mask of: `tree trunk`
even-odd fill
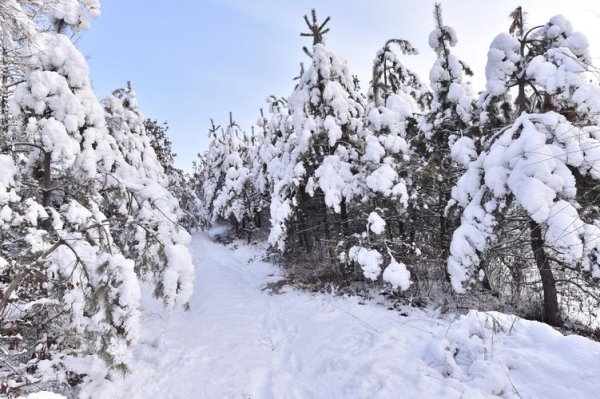
[[[341,240],[345,240],[348,234],[349,229],[348,226],[348,218],[346,200],[342,199],[340,206],[341,210],[340,216],[341,220]]]
[[[257,211],[255,215],[255,223],[258,230],[259,228],[259,231],[262,227],[262,209],[258,211]]]
[[[46,151],[48,152],[44,152],[44,171],[42,185],[42,205],[45,209],[51,205],[52,185],[52,177],[51,173],[52,161],[52,152]],[[40,226],[50,232],[52,225],[50,216],[41,222]]]
[[[8,77],[9,73],[8,68],[7,52],[6,48],[3,48],[2,53],[2,68],[1,72],[2,76],[1,82],[0,105],[0,136],[4,141],[8,141],[9,122],[8,97]]]
[[[439,247],[441,258],[444,258],[447,250],[446,241],[447,224],[446,217],[444,213],[443,200],[443,194],[442,190],[438,194],[438,201],[439,223]]]
[[[523,267],[520,262],[511,264],[510,270],[513,282],[511,290],[512,292],[512,300],[518,301],[521,295],[521,289],[523,282]]]
[[[331,273],[331,277],[332,281],[339,282],[342,278],[339,266],[336,255],[335,241],[333,241],[331,224],[328,215],[328,208],[324,199],[324,195],[321,190],[319,193],[319,203],[321,210],[323,214],[324,232],[324,242],[326,243],[330,266]]]
[[[544,300],[544,314],[545,322],[556,327],[562,325],[557,296],[556,283],[550,265],[549,259],[544,249],[544,240],[542,236],[541,225],[530,219],[531,246],[533,251],[536,264],[540,273],[543,288]]]
[[[304,247],[305,253],[309,254],[312,249],[311,243],[307,234],[307,230],[309,225],[306,215],[307,204],[307,200],[304,186],[299,187],[299,197],[300,201],[297,207],[298,211],[297,221],[298,227],[298,231],[300,231],[300,240]]]
[[[448,222],[445,213],[445,209],[450,197],[450,193],[444,193],[442,188],[438,193],[438,201],[439,223],[439,250],[441,267],[447,283],[451,283],[451,279],[450,274],[446,265],[446,261],[449,256],[449,244],[447,239],[448,229]]]
[[[46,151],[44,154],[44,170],[43,183],[42,202],[42,206],[46,207],[50,206],[52,184],[51,175],[51,170],[52,152]]]

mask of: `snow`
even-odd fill
[[[404,263],[398,263],[393,257],[388,267],[384,271],[382,276],[383,280],[391,284],[393,288],[399,288],[403,291],[409,288],[411,284],[410,277],[411,277],[410,273],[407,269]]]
[[[380,266],[382,262],[382,256],[377,250],[365,248],[357,246],[353,246],[348,253],[350,259],[358,263],[361,267],[366,278],[373,280],[377,279],[381,272]]]
[[[371,212],[369,215],[368,220],[368,224],[371,231],[376,234],[382,234],[385,230],[386,223],[385,222],[383,218],[376,212]]]
[[[600,164],[600,158],[588,150],[600,145],[598,140],[591,133],[592,129],[580,129],[555,112],[549,112],[542,114],[522,114],[513,125],[501,134],[488,150],[482,153],[478,160],[470,163],[467,171],[459,180],[452,192],[453,203],[459,203],[464,209],[460,225],[453,235],[448,263],[449,272],[455,289],[462,293],[461,284],[465,283],[480,264],[479,254],[484,253],[494,239],[494,229],[496,222],[494,213],[500,204],[505,203],[507,194],[514,196],[515,202],[537,223],[544,227],[546,244],[564,261],[570,264],[583,264],[585,269],[597,273],[600,266],[598,254],[597,234],[587,235],[586,231],[596,230],[592,223],[585,223],[578,210],[582,206],[574,199],[577,189],[575,176],[570,168],[578,169],[582,176],[590,175],[593,179],[597,179],[594,172]],[[482,205],[485,193],[491,194],[497,198]]]
[[[15,87],[15,91],[11,101],[11,114],[18,119],[28,141],[41,145],[44,149],[53,153],[53,167],[62,170],[73,167],[88,177],[95,177],[99,172],[111,170],[114,162],[114,142],[108,134],[105,128],[104,112],[93,92],[89,78],[89,70],[85,59],[68,37],[62,34],[53,34],[45,32],[36,35],[35,43],[30,44],[31,55],[28,60],[33,70],[27,74],[26,79]],[[35,153],[29,157],[36,157]]]
[[[16,202],[20,199],[12,188],[15,184],[15,176],[17,169],[12,158],[8,155],[0,154],[0,204],[4,206],[2,210],[2,217],[5,221],[9,221],[11,219],[5,219],[4,216],[10,216],[11,209],[6,205],[10,202]]]
[[[74,29],[77,30],[85,30],[89,28],[89,22],[86,13],[93,18],[99,17],[100,13],[100,5],[98,0],[62,0],[60,1],[51,1],[47,8],[51,18],[56,21],[63,21]]]
[[[337,154],[324,157],[322,164],[316,169],[314,174],[318,181],[319,186],[325,194],[325,202],[328,207],[333,208],[337,214],[342,210],[340,206],[343,199],[352,197],[352,184],[353,176],[351,164],[342,160]]]
[[[66,399],[66,397],[61,395],[50,392],[44,391],[39,391],[41,392],[36,392],[28,395],[28,396],[22,398],[25,399]]]
[[[493,41],[488,52],[488,59],[485,70],[486,80],[486,91],[483,95],[485,98],[487,95],[496,96],[505,93],[509,77],[513,74],[517,67],[516,65],[519,60],[519,44],[518,40],[507,33],[500,33]]]
[[[473,140],[469,137],[461,137],[457,139],[451,147],[451,155],[454,160],[461,165],[465,167],[468,166],[469,163],[477,158],[477,152]]]
[[[312,197],[319,188],[325,195],[326,206],[337,213],[341,213],[342,203],[350,204],[359,190],[352,161],[359,157],[358,152],[362,150],[357,142],[357,136],[360,131],[364,112],[364,97],[355,85],[345,60],[328,50],[322,42],[312,46],[310,65],[302,73],[294,90],[284,105],[270,106],[271,116],[266,123],[268,136],[275,134],[274,144],[278,151],[277,157],[269,160],[266,179],[272,184],[270,212],[272,225],[269,242],[280,249],[285,248],[289,221],[294,217],[300,194],[303,190]]]
[[[394,169],[388,164],[383,164],[370,174],[366,179],[366,185],[374,192],[378,192],[383,194],[387,196],[391,193],[394,183],[398,179],[398,175]]]
[[[142,338],[135,351],[136,358],[130,375],[87,391],[94,398],[105,399],[121,398],[125,392],[129,399],[162,398],[392,398],[404,397],[451,398],[485,398],[495,396],[506,398],[597,398],[597,376],[600,371],[600,344],[578,336],[564,336],[546,325],[494,312],[470,312],[463,316],[449,315],[442,317],[434,310],[403,309],[402,313],[371,302],[363,303],[359,298],[300,292],[285,286],[278,294],[264,289],[267,284],[281,279],[281,270],[260,260],[263,250],[239,244],[227,247],[211,242],[207,232],[193,236],[193,252],[199,269],[190,312],[177,311],[168,317],[159,311],[159,304],[146,300],[144,307]]]

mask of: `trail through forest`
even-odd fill
[[[199,233],[194,236],[193,251],[197,268],[195,290],[190,312],[178,311],[166,317],[158,305],[148,298],[144,306],[143,336],[136,350],[136,361],[131,374],[103,391],[106,397],[149,398],[401,398],[591,398],[598,393],[597,376],[600,372],[600,344],[578,336],[564,337],[546,325],[496,313],[471,312],[467,315],[441,318],[432,310],[392,311],[374,301],[363,303],[359,298],[301,292],[286,286],[278,292],[264,288],[268,283],[280,280],[282,275],[278,268],[262,261],[261,250],[239,243],[227,246],[213,242],[207,233]]]

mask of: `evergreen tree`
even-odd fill
[[[310,66],[302,72],[295,89],[288,101],[291,116],[290,125],[292,131],[287,138],[286,149],[289,153],[282,156],[281,176],[274,185],[274,196],[271,202],[271,221],[273,225],[269,239],[270,243],[283,248],[291,236],[300,233],[296,238],[306,250],[321,252],[331,265],[330,274],[339,277],[341,272],[338,267],[338,245],[348,230],[348,204],[356,195],[356,173],[352,161],[359,158],[357,148],[358,132],[361,128],[365,101],[347,67],[346,62],[327,49],[322,36],[330,30],[325,28],[329,18],[320,24],[313,9],[311,20],[304,16],[310,32],[301,35],[313,38],[312,50],[304,49],[310,59]],[[320,235],[326,237],[324,247],[314,239]],[[321,230],[317,235],[315,229]]]
[[[135,92],[129,87],[117,90],[104,101],[106,120],[109,133],[114,139],[122,159],[117,159],[112,173],[116,180],[108,179],[103,191],[112,220],[118,228],[120,245],[127,257],[135,260],[138,273],[142,274],[149,273],[154,276],[156,296],[163,299],[167,307],[172,308],[176,302],[186,305],[191,294],[193,279],[193,267],[187,246],[190,241],[190,235],[177,222],[184,216],[177,200],[169,190],[169,179],[158,159],[145,130],[145,119],[138,110]]]
[[[188,190],[192,192],[190,195],[193,199],[193,206],[191,200],[190,201],[188,207],[193,214],[193,219],[195,223],[192,227],[205,229],[210,225],[209,221],[210,219],[207,213],[207,208],[202,200],[202,199],[206,197],[204,190],[204,183],[207,179],[208,173],[206,158],[206,153],[199,153],[192,164],[192,171],[189,176],[188,183]]]
[[[420,242],[424,257],[430,262],[437,263],[445,272],[445,263],[448,256],[450,237],[458,221],[446,208],[451,196],[451,190],[463,168],[452,158],[451,148],[457,141],[459,144],[472,143],[471,137],[474,133],[474,102],[469,84],[465,80],[471,73],[470,69],[451,52],[451,48],[457,45],[457,36],[454,29],[443,23],[441,6],[438,2],[434,9],[435,28],[429,35],[429,45],[436,53],[436,59],[429,75],[432,96],[429,109],[419,120],[419,133],[412,141],[416,157],[413,184],[411,188],[417,199],[411,208],[411,222],[418,227],[415,238]]]
[[[231,120],[225,131],[212,124],[210,149],[198,159],[193,176],[206,220],[230,223],[242,230],[261,228],[261,212],[268,204],[270,212],[269,244],[279,249],[292,278],[348,284],[352,281],[368,279],[390,283],[394,289],[406,290],[414,283],[410,295],[420,292],[422,281],[429,292],[433,285],[447,286],[448,279],[457,293],[472,285],[484,288],[483,296],[492,294],[521,306],[521,291],[544,296],[544,320],[552,324],[562,323],[558,299],[568,302],[573,298],[590,310],[597,295],[600,210],[598,199],[598,117],[600,90],[591,78],[587,40],[562,17],[553,17],[548,24],[526,30],[522,9],[515,10],[510,33],[497,36],[488,53],[486,89],[475,102],[468,79],[472,71],[451,52],[457,41],[455,31],[443,23],[440,4],[435,5],[434,16],[435,27],[428,40],[437,57],[430,73],[430,90],[401,61],[401,56],[417,53],[407,40],[391,39],[375,55],[372,82],[365,97],[343,60],[329,50],[323,41],[329,19],[319,23],[315,12],[305,18],[314,46],[304,49],[309,58],[306,69],[303,64],[290,98],[268,98],[269,112],[260,114],[258,135],[245,135]]]
[[[252,178],[251,172],[253,168],[254,159],[256,155],[254,137],[243,133],[230,114],[230,121],[224,133],[226,155],[223,157],[221,185],[217,186],[212,204],[212,219],[232,220],[238,233],[244,232],[249,236],[255,228],[255,218],[261,207],[258,191]]]
[[[412,153],[408,140],[413,135],[416,125],[415,114],[422,111],[422,105],[427,102],[428,91],[417,76],[403,65],[399,57],[393,50],[394,45],[405,55],[413,55],[418,53],[409,42],[399,39],[391,39],[377,52],[373,66],[373,75],[366,108],[364,127],[360,134],[361,148],[361,157],[355,162],[358,166],[362,200],[361,211],[369,217],[364,221],[366,232],[355,235],[357,243],[349,252],[350,257],[356,259],[359,263],[374,259],[388,265],[383,274],[383,279],[396,287],[408,289],[410,275],[404,264],[397,262],[393,254],[406,260],[414,249],[407,228],[407,211],[409,200],[407,186],[412,181],[410,160]],[[379,273],[372,272],[372,277],[378,277]]]
[[[524,25],[524,14],[519,7],[513,14],[512,36],[506,33],[496,36],[490,48],[486,70],[487,90],[482,94],[483,118],[490,132],[483,150],[476,161],[470,163],[468,169],[453,192],[453,199],[464,208],[461,225],[454,234],[448,266],[456,290],[464,291],[464,284],[474,275],[486,253],[510,222],[505,216],[515,209],[523,215],[520,229],[529,233],[529,247],[511,248],[513,252],[529,253],[541,279],[544,301],[544,320],[553,325],[562,324],[555,274],[560,272],[562,281],[580,286],[600,277],[598,262],[598,220],[597,205],[588,200],[597,186],[598,155],[597,116],[599,90],[595,84],[589,82],[587,72],[590,66],[587,40],[562,16],[553,17],[547,24],[527,30]],[[516,93],[514,106],[504,119],[494,118],[492,110],[502,108],[514,89]]]
[[[191,181],[191,176],[175,166],[175,161],[176,155],[172,149],[172,143],[168,135],[169,126],[167,122],[159,123],[155,120],[147,119],[144,122],[144,127],[152,147],[162,168],[168,179],[168,189],[177,200],[183,213],[178,221],[183,227],[190,229],[199,227],[198,212],[198,198],[193,188],[194,187]]]
[[[219,125],[215,125],[211,118],[211,127],[209,130],[209,145],[205,155],[200,158],[199,165],[204,167],[200,170],[202,177],[201,191],[203,195],[201,197],[202,214],[206,215],[207,223],[213,223],[217,218],[214,208],[214,202],[218,194],[218,189],[224,185],[226,169],[225,164],[225,159],[228,153],[228,149],[223,131]]]
[[[66,384],[70,374],[76,380],[85,379],[93,362],[103,363],[107,371],[126,371],[131,362],[131,346],[138,340],[139,322],[140,279],[150,275],[167,305],[186,302],[191,293],[193,270],[187,245],[190,236],[175,224],[179,210],[176,202],[160,184],[166,179],[147,138],[131,92],[123,92],[109,101],[120,114],[106,114],[92,90],[86,61],[67,35],[88,27],[87,16],[97,16],[99,5],[96,1],[53,0],[34,2],[10,2],[9,9],[17,26],[26,26],[30,33],[17,32],[5,37],[24,59],[19,69],[23,77],[10,94],[9,118],[15,123],[14,134],[2,134],[0,190],[2,209],[0,261],[0,330],[1,334],[21,334],[24,343],[36,349],[30,353],[11,346],[9,373],[20,373],[25,366],[32,377],[26,380],[19,378],[0,388],[18,390],[21,386],[37,382],[36,368],[41,360],[48,360],[45,370],[54,370],[57,382]],[[73,356],[88,356],[86,361],[70,362]],[[0,6],[0,19],[6,10]]]
[[[114,240],[97,191],[97,179],[114,165],[116,145],[107,133],[102,108],[92,92],[85,60],[63,31],[82,29],[86,23],[84,7],[77,3],[76,18],[58,18],[59,12],[66,3],[54,2],[57,7],[40,8],[49,11],[48,15],[54,29],[37,33],[27,45],[28,59],[24,81],[16,86],[12,99],[11,112],[16,121],[19,135],[9,148],[26,151],[26,158],[3,155],[11,175],[3,181],[24,201],[12,211],[5,213],[7,224],[1,240],[24,246],[18,254],[14,247],[3,257],[10,260],[3,271],[10,283],[3,291],[5,295],[0,306],[3,328],[21,329],[27,338],[44,335],[47,339],[39,344],[49,352],[60,351],[70,356],[80,352],[100,354],[110,367],[125,370],[132,357],[128,347],[137,340],[139,288],[133,262],[117,251],[111,251]],[[30,309],[23,314],[15,314],[14,309]],[[31,367],[40,360],[34,352]],[[95,13],[94,4],[89,3],[88,11]],[[60,366],[60,358],[54,358],[54,363]],[[41,308],[36,302],[47,303]],[[8,197],[8,203],[17,199]]]
[[[282,161],[283,149],[287,140],[289,130],[286,126],[290,115],[287,105],[287,101],[283,98],[278,98],[274,96],[270,96],[267,100],[269,107],[269,117],[265,116],[262,108],[260,111],[261,115],[257,123],[261,133],[257,137],[257,141],[255,157],[252,173],[256,182],[256,186],[261,197],[260,202],[261,211],[270,207],[270,199],[273,194],[274,184],[279,178],[279,166]]]

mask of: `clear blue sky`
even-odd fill
[[[228,119],[228,112],[232,111],[236,120],[247,129],[255,122],[268,95],[288,96],[293,88],[292,78],[298,74],[300,62],[306,60],[301,47],[311,43],[298,35],[305,28],[302,16],[315,6],[322,17],[331,15],[330,32],[326,38],[327,45],[348,60],[351,72],[358,75],[364,89],[368,84],[370,68],[374,52],[389,38],[398,37],[410,40],[422,54],[407,61],[426,81],[434,55],[427,45],[428,35],[432,28],[433,0],[331,0],[309,1],[265,0],[101,0],[103,14],[79,40],[78,45],[89,59],[92,79],[97,95],[102,98],[131,79],[138,94],[139,105],[146,117],[168,121],[179,168],[189,170],[195,154],[207,148],[207,130],[211,116],[219,123]],[[520,1],[444,0],[443,5],[446,24],[455,27],[459,40],[455,53],[475,69],[475,90],[483,89],[485,58],[489,44],[495,35],[507,29],[509,22],[507,16],[519,3],[530,12],[530,23],[543,23],[554,14],[561,13],[571,20],[575,28],[588,36],[595,56],[600,54],[597,37],[600,37],[600,6],[584,0],[534,0]]]

